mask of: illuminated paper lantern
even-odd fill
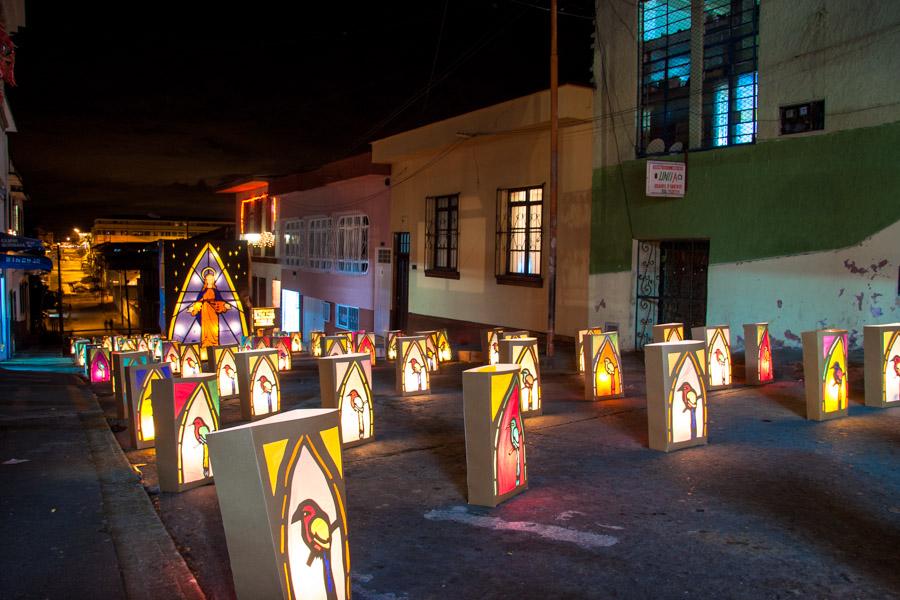
[[[209,453],[208,436],[220,428],[220,402],[215,377],[212,373],[175,379],[157,379],[152,382],[151,400],[153,414],[157,468],[160,490],[166,492],[180,492],[213,482],[213,472]]]
[[[310,345],[311,353],[313,357],[318,357],[322,356],[322,349],[321,340],[325,335],[325,331],[310,331]]]
[[[127,390],[127,382],[125,370],[128,367],[140,364],[148,364],[152,361],[148,351],[130,351],[128,352],[114,352],[111,354],[112,366],[112,388],[117,409],[118,418],[123,419],[127,418],[127,406],[126,402]]]
[[[743,324],[745,348],[745,359],[746,379],[748,384],[757,385],[768,383],[774,380],[774,374],[771,344],[768,327],[768,323]]]
[[[482,336],[481,340],[483,357],[488,365],[499,364],[499,341],[503,332],[503,328],[490,328],[482,331]]]
[[[77,366],[84,367],[86,363],[86,346],[90,344],[90,339],[81,338],[74,341],[74,359]]]
[[[148,339],[144,337],[134,337],[133,340],[135,345],[135,349],[141,351],[151,351],[150,344]]]
[[[846,330],[832,329],[823,329],[814,331],[803,332],[801,336],[803,345],[803,360],[806,402],[806,418],[819,421],[846,416],[848,411],[848,335]]]
[[[110,356],[110,352],[101,346],[92,346],[89,352],[88,366],[89,378],[92,383],[103,383],[111,381],[112,368]]]
[[[865,384],[865,405],[882,408],[895,405],[900,402],[900,323],[864,326],[864,362]]]
[[[155,432],[152,401],[153,381],[172,378],[171,363],[151,363],[130,366],[125,369],[128,387],[127,397],[129,428],[132,446],[135,450],[154,446]]]
[[[153,356],[154,360],[159,362],[163,362],[162,340],[159,335],[149,337],[149,342],[151,355]]]
[[[732,383],[732,368],[730,338],[730,328],[725,325],[692,328],[692,336],[694,340],[705,341],[706,345],[706,368],[708,375],[707,384],[708,390],[724,389],[730,387]]]
[[[278,351],[278,367],[280,371],[290,371],[292,368],[292,363],[291,340],[290,336],[273,336],[271,339],[272,347]]]
[[[182,377],[192,377],[198,375],[203,372],[203,362],[201,358],[201,345],[192,343],[190,344],[182,344],[180,350],[179,372]]]
[[[440,362],[447,362],[452,361],[452,349],[449,342],[448,334],[446,329],[441,329],[437,331],[436,342],[438,354],[438,358]]]
[[[113,350],[113,341],[111,336],[101,336],[101,344],[107,351],[112,352]]]
[[[238,392],[240,400],[242,419],[247,420],[253,420],[265,417],[281,410],[281,395],[280,382],[277,366],[277,351],[273,349],[262,349],[236,352],[235,357],[238,375]]]
[[[397,337],[402,336],[403,332],[400,330],[390,330],[385,332],[384,336],[385,342],[385,352],[386,360],[393,361],[397,359],[398,353],[396,341]]]
[[[225,532],[236,594],[241,599],[275,598],[296,599],[349,600],[351,594],[349,546],[338,411],[331,409],[298,409],[253,423],[224,429],[210,435],[210,447],[216,475],[216,491]]]
[[[584,348],[582,357],[586,365],[585,378],[585,399],[592,400],[615,398],[623,396],[624,392],[617,332],[595,333],[586,335],[583,340]]]
[[[75,338],[69,338],[69,354],[73,356],[73,358],[76,354],[75,346],[76,340]]]
[[[499,364],[470,369],[463,372],[463,396],[466,449],[468,504],[493,507],[528,488],[525,449],[525,427],[521,412],[521,390],[518,365]]]
[[[428,393],[430,389],[430,374],[426,364],[426,336],[411,336],[405,337],[397,336],[398,360],[396,364],[397,373],[396,382],[398,392],[404,396]]]
[[[350,349],[350,342],[345,335],[336,335],[332,336],[320,336],[320,356],[331,356],[345,354],[349,353]]]
[[[367,333],[363,331],[354,332],[353,351],[357,353],[367,353],[370,357],[371,365],[376,365],[376,358],[375,337],[374,333]]]
[[[667,323],[665,324],[658,324],[653,326],[652,331],[653,341],[656,343],[662,342],[679,341],[684,340],[684,327],[682,323]]]
[[[523,330],[519,330],[517,331],[502,331],[500,338],[501,340],[506,339],[522,339],[531,337],[531,332]]]
[[[270,336],[253,336],[253,349],[265,349],[272,348],[272,342]]]
[[[250,350],[254,349],[254,338],[251,336],[241,336],[239,343],[239,350],[242,351]]]
[[[291,332],[290,335],[291,352],[299,353],[303,351],[303,339],[302,332]]]
[[[370,357],[369,353],[353,353],[344,355],[325,357],[318,359],[321,400],[323,408],[337,408],[340,414],[342,443],[344,447],[355,446],[372,440],[374,436],[373,423],[374,419],[373,398],[371,384],[372,378]]]
[[[593,327],[585,330],[579,330],[578,333],[576,343],[576,352],[577,368],[578,372],[585,372],[585,366],[584,341],[585,336],[589,335],[602,333],[602,328],[598,327]]]
[[[171,364],[173,374],[180,374],[180,370],[181,350],[179,342],[171,341],[162,341],[162,362],[166,362]]]
[[[119,344],[119,351],[123,352],[138,351],[138,339],[131,337],[121,337]]]
[[[82,366],[83,375],[90,380],[90,362],[91,364],[90,357],[93,350],[101,348],[99,344],[92,340],[90,343],[86,344],[83,348],[84,357],[84,362]]]
[[[649,344],[644,346],[647,402],[648,436],[650,448],[666,452],[707,443],[707,416],[708,408],[705,367],[706,345],[704,341],[675,341]]]
[[[542,414],[541,389],[541,380],[537,339],[532,337],[516,338],[504,338],[500,340],[500,364],[514,364],[519,366],[522,391],[521,396],[521,411],[524,416],[536,416]]]
[[[235,398],[239,397],[239,385],[235,355],[238,351],[238,345],[230,345],[228,346],[211,346],[206,348],[207,355],[206,372],[215,374],[218,386],[219,394],[222,400]]]
[[[425,356],[427,369],[431,372],[435,372],[438,370],[440,361],[439,361],[437,345],[437,331],[433,330],[426,331],[419,331],[415,333],[415,336],[425,336]]]

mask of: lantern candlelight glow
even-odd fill
[[[441,363],[452,361],[452,349],[449,342],[448,334],[446,329],[441,329],[437,331],[436,340],[438,359]]]
[[[425,338],[425,351],[426,367],[430,373],[438,371],[440,361],[437,346],[437,331],[433,330],[429,330],[427,331],[419,331],[415,333],[415,336],[421,336]]]
[[[512,364],[520,366],[521,400],[521,414],[525,417],[542,415],[542,402],[541,379],[537,339],[532,337],[518,338],[520,337],[508,338],[504,337],[500,342],[500,364]]]
[[[117,416],[121,419],[126,419],[128,415],[127,400],[127,382],[125,370],[127,367],[139,364],[147,364],[151,362],[149,352],[145,351],[131,351],[127,352],[113,352],[111,356],[112,360],[112,383],[114,398],[117,408]]]
[[[322,352],[321,340],[325,335],[325,331],[310,331],[310,352],[313,357],[322,357]]]
[[[374,333],[368,333],[364,331],[358,331],[353,333],[353,352],[358,353],[365,353],[369,355],[371,364],[373,367],[376,363],[375,337]]]
[[[848,412],[848,370],[847,366],[848,350],[848,335],[846,330],[831,329],[802,332],[804,371],[807,419],[821,421],[846,416]]]
[[[602,333],[602,328],[598,327],[593,327],[583,330],[579,330],[578,333],[576,343],[576,355],[577,371],[581,373],[585,372],[584,338],[588,335],[598,334]]]
[[[207,355],[206,372],[215,374],[221,400],[239,398],[239,387],[235,355],[238,351],[239,346],[235,344],[224,346],[210,346],[206,348]]]
[[[390,330],[385,332],[384,336],[385,342],[385,355],[387,361],[394,361],[397,359],[398,353],[396,341],[397,337],[402,336],[403,332],[400,330]]]
[[[654,325],[652,330],[653,342],[657,343],[673,341],[680,341],[684,340],[684,325],[681,323],[666,323]]]
[[[584,376],[585,380],[585,400],[600,400],[620,397],[624,396],[624,388],[622,380],[621,361],[618,343],[618,332],[613,331],[606,333],[595,333],[586,335],[583,340],[583,359],[586,369]]]
[[[333,336],[320,336],[320,357],[348,354],[350,351],[350,341],[346,335],[335,335]]]
[[[503,332],[503,328],[492,328],[483,330],[481,339],[483,360],[489,365],[499,364],[499,342]]]
[[[171,341],[162,341],[162,353],[163,357],[162,362],[166,362],[172,364],[172,374],[180,374],[180,362],[181,350],[179,342]]]
[[[281,335],[271,337],[272,347],[278,351],[278,365],[279,371],[290,371],[292,368],[292,361],[291,340],[290,336]]]
[[[768,323],[762,322],[743,325],[744,334],[746,379],[747,383],[753,385],[760,385],[774,381],[774,369]]]
[[[650,448],[666,452],[707,443],[708,404],[707,399],[705,366],[706,343],[702,341],[676,341],[648,344],[644,346],[647,402],[648,438]]]
[[[110,381],[112,376],[112,369],[110,352],[101,345],[90,347],[88,354],[88,370],[91,383],[105,383]]]
[[[353,353],[317,359],[319,371],[320,391],[323,408],[336,408],[340,413],[342,443],[345,448],[365,443],[374,439],[374,415],[370,355],[366,353]]]
[[[732,368],[730,338],[730,328],[726,325],[697,327],[692,329],[692,336],[694,340],[705,341],[706,345],[706,367],[708,375],[707,382],[708,390],[714,390],[728,388],[732,383]]]
[[[153,381],[172,378],[172,372],[170,363],[150,363],[130,366],[125,369],[128,385],[127,397],[129,429],[132,448],[141,449],[154,446],[155,428],[153,417],[152,396],[152,385]]]
[[[248,421],[266,417],[281,410],[281,392],[279,375],[277,367],[277,351],[273,349],[262,349],[236,352],[235,356],[238,378],[238,393],[240,401],[242,419]]]
[[[180,350],[181,351],[179,363],[179,372],[182,377],[191,377],[198,375],[202,372],[201,348],[200,344],[191,343],[187,344],[182,344]]]
[[[303,336],[302,332],[290,332],[291,348],[291,353],[301,353],[303,350]]]
[[[397,392],[405,396],[410,395],[427,394],[430,390],[430,373],[426,365],[426,336],[409,336],[407,337],[397,337],[398,359],[396,365],[396,384]]]
[[[865,402],[866,406],[883,408],[900,405],[900,323],[864,326],[864,361],[865,383]]]

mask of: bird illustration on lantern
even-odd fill
[[[180,374],[181,350],[179,342],[171,341],[162,341],[162,362],[166,362],[172,364],[172,374]]]
[[[375,366],[376,362],[375,337],[374,333],[368,333],[364,331],[358,331],[353,333],[353,351],[357,353],[367,353],[370,357],[371,365]]]
[[[117,408],[117,416],[121,419],[126,419],[128,415],[127,400],[127,382],[125,369],[131,366],[141,364],[147,364],[151,362],[149,352],[145,351],[131,351],[127,352],[113,352],[111,356],[112,362],[112,387],[115,401]]]
[[[806,418],[814,420],[824,420],[846,416],[848,409],[848,384],[847,375],[848,335],[846,330],[833,329],[802,332],[803,357],[806,403]]]
[[[191,377],[200,374],[202,371],[200,354],[201,350],[200,344],[181,344],[180,366],[179,371],[182,377]]]
[[[500,341],[500,358],[501,364],[514,364],[520,367],[520,377],[522,390],[521,397],[521,414],[526,417],[540,415],[542,411],[541,394],[541,382],[537,339],[532,337],[521,337],[507,338],[503,337]]]
[[[291,340],[290,336],[273,336],[271,339],[272,343],[272,347],[278,351],[278,363],[279,371],[288,371],[292,369],[292,361]]]
[[[279,411],[281,407],[281,393],[277,365],[277,349],[262,349],[260,350],[240,351],[235,353],[235,358],[238,376],[238,395],[240,399],[242,419],[247,420],[258,419]]]
[[[463,390],[468,496],[468,503],[493,507],[528,488],[525,452],[525,425],[521,410],[521,393],[520,366],[511,364],[500,364],[473,368],[463,372]]]
[[[208,435],[220,428],[220,402],[215,374],[202,374],[197,376],[183,376],[177,379],[158,378],[152,381],[151,401],[153,415],[158,474],[160,489],[166,492],[179,492],[212,482],[213,473],[208,446]]]
[[[724,389],[730,386],[732,382],[731,349],[730,344],[730,329],[727,325],[711,326],[696,327],[692,329],[692,339],[705,341],[708,379],[708,390]]]
[[[397,359],[398,353],[396,341],[397,337],[402,336],[403,332],[400,330],[390,330],[385,332],[384,336],[385,342],[385,352],[386,360],[390,361],[394,361]]]
[[[102,346],[92,346],[88,354],[88,366],[91,383],[102,383],[109,382],[111,378],[110,352]]]
[[[430,330],[426,331],[420,331],[415,333],[415,336],[421,336],[425,337],[425,363],[426,367],[429,372],[435,372],[438,370],[440,361],[438,352],[437,339],[438,332],[434,330]]]
[[[207,355],[206,372],[215,373],[218,385],[221,400],[236,398],[239,396],[238,389],[237,367],[234,354],[239,351],[237,345],[229,345],[227,346],[211,346],[206,349]]]
[[[618,331],[603,333],[589,333],[583,337],[583,354],[582,361],[586,365],[585,380],[585,400],[596,400],[620,397],[624,395],[621,370],[621,361],[618,342]]]
[[[350,352],[350,342],[346,335],[336,335],[332,336],[320,336],[320,356],[332,356],[346,354]]]
[[[437,331],[435,338],[437,350],[437,354],[439,362],[448,362],[452,360],[452,350],[449,341],[448,334],[446,329],[441,329]]]
[[[310,331],[310,352],[313,357],[322,357],[322,349],[321,340],[325,335],[325,331]]]
[[[482,354],[488,365],[499,364],[499,340],[503,333],[503,328],[490,328],[482,331]]]
[[[648,438],[650,448],[667,452],[691,446],[706,444],[708,412],[705,365],[706,342],[697,340],[654,343],[645,346],[645,371],[647,395]]]
[[[216,490],[221,511],[237,596],[241,598],[315,598],[325,600],[348,600],[351,593],[347,520],[338,411],[333,409],[297,409],[255,422],[210,433],[208,438],[216,477]]]
[[[337,408],[340,414],[342,443],[345,448],[373,440],[374,434],[373,422],[374,420],[373,397],[371,385],[372,378],[370,357],[369,353],[353,353],[349,354],[319,358],[318,362],[321,400],[323,408]]]
[[[864,365],[865,387],[865,404],[869,406],[883,408],[900,403],[900,323],[864,326]]]
[[[743,324],[744,333],[746,378],[748,384],[757,385],[768,383],[774,380],[774,375],[771,344],[768,323],[762,323]]]
[[[589,335],[598,334],[602,333],[602,328],[598,327],[592,327],[588,329],[578,331],[576,343],[576,359],[578,372],[583,373],[585,368],[584,338]]]
[[[661,342],[678,341],[684,340],[684,325],[681,323],[666,323],[664,324],[658,324],[653,326],[652,331],[653,341],[657,343]]]
[[[430,389],[430,373],[426,365],[426,336],[396,337],[399,358],[396,364],[397,373],[396,382],[397,391],[403,395],[413,395],[427,393]]]
[[[153,381],[172,378],[172,371],[170,363],[150,363],[130,366],[125,369],[128,386],[128,412],[129,430],[132,448],[141,449],[154,446],[155,430],[152,403],[152,387]]]

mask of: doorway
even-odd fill
[[[410,232],[394,232],[394,252],[393,297],[391,317],[391,329],[407,331],[408,323],[409,282],[410,260]]]

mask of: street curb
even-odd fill
[[[89,445],[101,488],[104,509],[109,523],[109,532],[114,544],[127,597],[133,600],[154,600],[164,598],[183,598],[191,600],[206,600],[204,594],[164,526],[131,465],[110,429],[96,396],[85,383],[80,388],[91,406],[89,410],[78,412]]]

